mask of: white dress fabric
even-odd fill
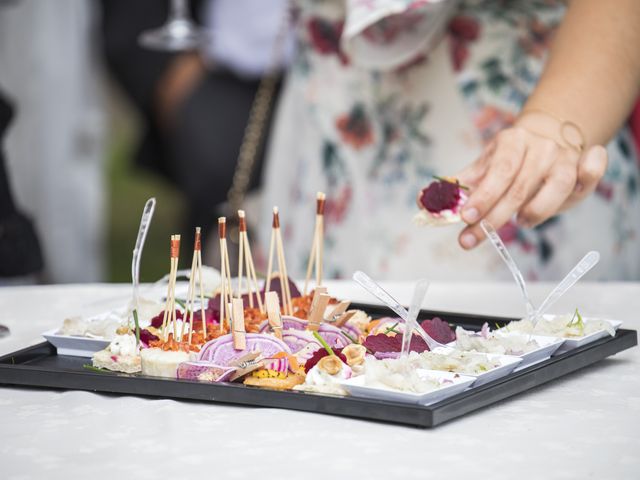
[[[460,227],[426,228],[413,225],[417,192],[432,180],[432,174],[451,175],[475,159],[492,134],[511,123],[541,74],[550,38],[565,12],[562,2],[483,1],[439,2],[401,0],[300,0],[296,25],[297,49],[278,109],[276,125],[270,146],[264,190],[261,242],[266,247],[271,206],[280,207],[288,266],[294,276],[304,276],[313,230],[316,191],[327,193],[325,275],[345,278],[362,269],[376,278],[393,280],[423,277],[441,280],[509,279],[509,273],[488,243],[466,253],[457,244]],[[589,250],[598,249],[603,260],[590,279],[640,279],[640,250],[637,237],[640,227],[639,173],[633,146],[624,131],[609,145],[610,167],[600,189],[582,205],[534,230],[522,230],[512,222],[499,231],[528,278],[537,280],[561,278]]]

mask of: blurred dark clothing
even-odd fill
[[[13,108],[0,91],[0,277],[20,277],[40,272],[43,268],[43,262],[42,253],[36,232],[31,221],[17,209],[11,191],[8,174],[6,169],[3,145],[4,137],[13,116]]]
[[[189,210],[184,231],[188,239],[192,238],[194,226],[202,226],[204,236],[217,222],[218,208],[226,199],[236,167],[238,154],[249,114],[260,79],[244,79],[220,68],[208,70],[177,109],[170,130],[161,126],[156,105],[156,95],[159,83],[167,70],[175,54],[148,50],[138,46],[138,38],[141,32],[159,27],[166,21],[168,13],[167,2],[155,0],[102,0],[102,25],[104,52],[108,67],[115,78],[142,115],[144,122],[144,135],[136,153],[136,163],[163,175],[179,188],[185,195]],[[259,186],[264,154],[264,144],[269,132],[267,128],[254,168],[250,190]],[[198,24],[205,6],[205,1],[191,1],[191,10]]]

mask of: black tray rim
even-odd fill
[[[614,337],[605,337],[483,385],[461,393],[437,403],[426,406],[364,398],[335,396],[303,392],[271,390],[230,383],[215,384],[113,373],[99,373],[88,370],[49,369],[24,363],[26,357],[57,356],[55,347],[46,341],[2,356],[0,360],[0,386],[17,386],[69,390],[81,390],[102,393],[180,399],[259,407],[279,408],[327,414],[427,428],[434,427],[490,405],[525,392],[637,345],[637,334],[635,330],[619,329]],[[419,318],[438,316],[453,323],[479,328],[483,322],[507,324],[512,318],[463,313],[421,310]],[[373,316],[385,315],[387,309],[378,305],[352,304],[352,308],[361,308]]]

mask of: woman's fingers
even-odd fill
[[[478,185],[486,173],[489,165],[489,159],[495,150],[496,145],[494,140],[490,144],[485,147],[479,158],[474,161],[454,176],[463,185],[474,187]]]
[[[512,184],[504,195],[484,218],[497,228],[507,223],[520,208],[531,199],[541,186],[544,176],[557,156],[558,148],[555,142],[545,141],[530,146],[526,153],[523,165]],[[478,222],[463,230],[459,238],[461,245],[465,248],[472,248],[484,238],[484,234]]]
[[[521,129],[515,128],[506,130],[498,134],[495,149],[488,159],[488,167],[486,173],[478,185],[473,191],[461,213],[463,220],[470,224],[475,223],[486,216],[507,190],[520,170],[525,154],[525,138],[526,132]]]
[[[593,192],[604,175],[608,164],[608,155],[606,149],[601,146],[597,145],[589,148],[580,159],[578,166],[577,181],[574,191],[564,203],[560,210],[565,211],[581,201]]]
[[[530,228],[541,223],[556,214],[564,203],[571,195],[575,189],[577,178],[577,169],[578,157],[576,152],[566,150],[559,156],[558,156],[543,185],[533,198],[521,209],[518,215],[518,223],[526,227]]]

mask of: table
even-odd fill
[[[634,348],[569,376],[431,430],[426,430],[302,412],[66,391],[62,392],[22,388],[0,388],[0,475],[1,479],[145,478],[234,478],[342,478],[349,474],[366,479],[417,478],[539,479],[544,478],[640,478],[640,349]],[[0,340],[0,355],[41,341],[39,333],[59,325],[65,316],[102,310],[125,302],[131,288],[127,285],[89,285],[10,287],[0,289],[0,322],[12,328],[11,336]],[[495,283],[439,283],[432,286],[425,303],[427,308],[512,316],[524,313],[516,285]],[[579,306],[583,313],[624,320],[626,328],[640,329],[640,283],[585,283],[577,286],[553,309],[562,312]],[[372,302],[368,295],[350,282],[330,282],[328,291],[337,296]],[[387,289],[405,303],[411,298],[411,283],[386,283]],[[552,286],[536,283],[530,287],[534,303],[538,304]]]

